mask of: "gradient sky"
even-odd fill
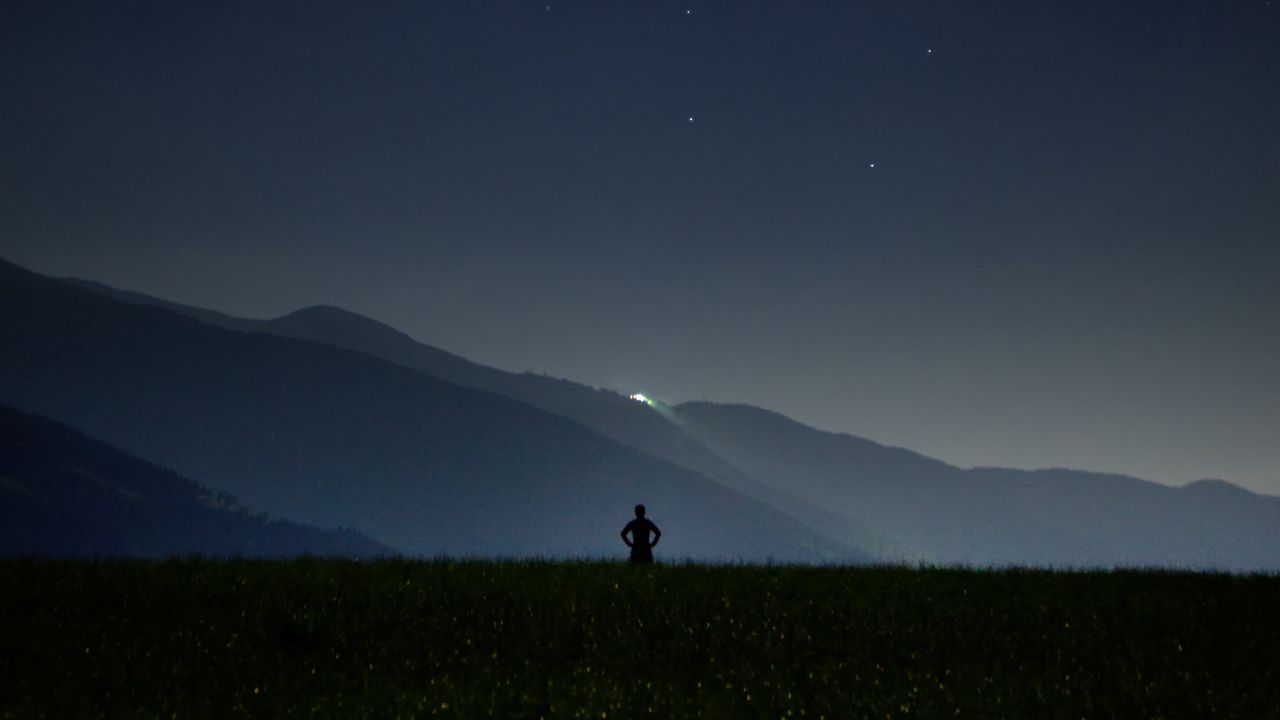
[[[698,398],[759,404],[819,427],[909,447],[961,465],[1058,466],[1117,471],[1174,484],[1211,476],[1280,495],[1280,7],[1264,0],[1027,2],[540,0],[536,2],[59,2],[8,0],[0,5],[0,256],[45,274],[74,275],[249,317],[272,317],[312,303],[335,304],[386,321],[423,341],[493,366],[550,374],[675,401]]]

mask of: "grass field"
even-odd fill
[[[521,563],[303,560],[287,562],[179,560],[160,562],[0,561],[0,714],[4,717],[541,717],[765,717],[769,718],[930,717],[1280,717],[1280,577],[1141,572],[1084,573],[937,569],[665,566],[639,568],[607,563]]]

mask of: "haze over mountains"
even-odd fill
[[[565,380],[495,370],[417,342],[392,328],[337,308],[314,306],[268,322],[238,318],[82,281],[58,281],[0,264],[0,343],[0,401],[47,415],[279,516],[325,527],[350,526],[403,552],[418,554],[621,556],[616,535],[632,503],[644,500],[665,532],[659,556],[710,559],[858,562],[871,559],[983,564],[1150,565],[1248,570],[1280,568],[1280,500],[1214,481],[1174,488],[1123,476],[1069,471],[969,470],[851,436],[821,432],[759,408],[698,403],[653,407]]]
[[[884,446],[861,438],[815,430],[779,414],[747,406],[688,403],[675,408],[676,420],[683,429],[753,476],[770,479],[785,478],[787,490],[831,510],[860,520],[897,543],[892,549],[904,557],[946,563],[1112,566],[1117,565],[1247,569],[1280,568],[1280,498],[1259,495],[1221,481],[1201,481],[1177,488],[1130,477],[1060,469],[1029,471],[989,468],[961,469],[904,449]]]

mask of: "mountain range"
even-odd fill
[[[660,557],[710,560],[861,561],[869,558],[859,550],[835,542],[773,507],[728,488],[695,471],[616,442],[572,420],[501,395],[465,387],[362,353],[314,342],[214,326],[164,308],[125,302],[6,264],[0,272],[0,400],[22,410],[48,416],[133,455],[153,461],[270,515],[325,528],[352,527],[408,555],[616,557],[625,549],[617,536],[636,502],[649,503],[654,521],[680,529],[663,535]]]
[[[274,515],[329,528],[346,525],[409,554],[618,556],[616,535],[632,502],[644,500],[663,529],[668,557],[819,562],[914,561],[984,565],[1151,566],[1254,570],[1280,569],[1280,500],[1213,480],[1177,488],[1129,477],[1059,469],[1036,471],[958,467],[903,449],[812,428],[767,410],[740,405],[638,403],[619,393],[540,375],[499,371],[421,343],[382,323],[330,306],[310,307],[270,321],[238,318],[81,280],[48,278],[0,263],[0,340],[8,350],[0,360],[0,401],[57,419],[134,454],[163,464]]]

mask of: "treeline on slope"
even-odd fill
[[[163,557],[190,554],[270,558],[310,555],[366,558],[392,555],[394,551],[352,530],[321,530],[251,512],[230,495],[211,491],[179,475],[94,440],[59,423],[0,404],[0,437],[5,438],[0,453],[0,555],[42,557]]]

